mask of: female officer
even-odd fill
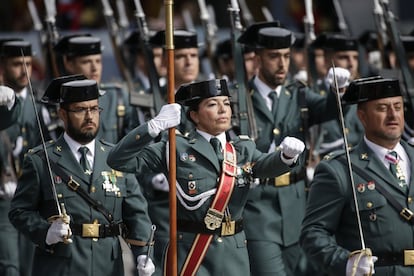
[[[269,154],[260,152],[256,148],[255,143],[248,138],[237,138],[231,142],[226,139],[226,132],[231,126],[231,111],[228,88],[225,80],[211,80],[182,85],[176,93],[175,100],[188,107],[187,118],[195,124],[195,129],[187,136],[177,135],[176,142],[177,166],[177,181],[176,185],[178,202],[177,211],[178,245],[177,243],[178,265],[182,275],[249,275],[249,261],[243,229],[242,214],[249,189],[255,178],[275,177],[286,172],[295,165],[298,156],[304,149],[304,143],[294,137],[286,137],[276,152]],[[134,129],[111,150],[107,161],[110,166],[118,170],[137,173],[160,172],[168,175],[168,146],[166,141],[147,144],[162,131],[180,124],[180,104],[170,104],[163,106],[159,114],[147,123]]]

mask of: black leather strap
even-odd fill
[[[221,231],[222,231],[221,227],[217,229],[213,230],[208,229],[206,228],[206,224],[203,222],[197,222],[181,220],[177,220],[177,230],[183,232],[187,232],[199,234],[209,234],[213,235],[214,234],[221,235]],[[235,230],[234,234],[241,232],[243,229],[243,220],[241,219],[236,221],[235,222]]]

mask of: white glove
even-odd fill
[[[365,249],[370,251],[368,255],[366,251],[360,250],[352,252],[347,262],[346,267],[346,275],[349,276],[357,276],[370,275],[375,273],[374,267],[374,263],[376,262],[378,258],[376,256],[372,256],[371,252],[369,249]]]
[[[159,173],[154,176],[153,175],[152,182],[153,188],[156,190],[167,192],[169,191],[169,185],[168,181],[166,177],[163,173]]]
[[[327,74],[326,79],[327,83],[332,87],[335,88],[335,83],[334,74],[334,70],[337,79],[338,89],[346,87],[350,84],[349,83],[350,74],[349,70],[339,67],[335,67],[335,69],[331,68],[329,70]]]
[[[72,241],[70,238],[72,234],[69,224],[70,222],[70,217],[68,223],[63,222],[62,218],[57,218],[57,219],[53,221],[48,230],[46,237],[46,244],[50,245],[53,244],[60,242],[72,243]]]
[[[158,115],[152,119],[148,121],[148,133],[153,137],[157,137],[160,132],[165,130],[176,126],[180,123],[181,115],[181,106],[175,102],[171,104],[163,105]]]
[[[0,198],[2,198],[11,199],[14,195],[16,189],[17,183],[12,181],[10,181],[3,184],[3,189],[0,190]]]
[[[15,95],[14,91],[10,88],[6,86],[0,86],[0,106],[7,106],[8,110],[11,110],[15,102]]]
[[[139,276],[148,276],[152,275],[155,271],[155,267],[151,259],[145,255],[139,255],[137,258],[137,268]]]
[[[286,136],[278,147],[281,149],[281,159],[285,164],[289,166],[296,162],[296,161],[300,154],[304,151],[305,147],[305,144],[300,140],[294,137],[292,137]]]

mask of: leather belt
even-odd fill
[[[70,227],[73,235],[82,236],[80,237],[87,238],[99,238],[112,237],[117,236],[122,234],[123,224],[124,223],[112,224],[107,225],[105,224],[92,223],[88,224],[72,224],[71,222]]]
[[[268,185],[273,185],[277,187],[281,187],[291,185],[289,184],[294,184],[306,178],[306,170],[302,170],[298,172],[288,172],[279,176],[275,178],[267,178],[263,180],[263,184]]]
[[[195,233],[200,234],[209,234],[211,235],[216,234],[220,236],[230,236],[240,232],[243,230],[243,220],[241,219],[236,221],[232,221],[228,224],[222,221],[221,227],[214,230],[211,230],[207,228],[204,222],[197,222],[181,220],[177,220],[177,227],[178,231],[185,232]]]
[[[414,249],[409,249],[411,250],[403,250],[402,252],[394,253],[388,253],[372,254],[378,257],[378,259],[375,263],[375,266],[392,266],[397,265],[410,266],[414,266]]]

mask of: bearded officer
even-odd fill
[[[124,271],[119,235],[124,235],[137,259],[139,267],[139,275],[151,275],[154,270],[151,258],[147,258],[151,224],[147,212],[147,204],[133,175],[125,174],[111,169],[106,163],[107,156],[111,148],[111,144],[97,138],[101,109],[98,99],[102,94],[94,80],[76,80],[62,83],[62,79],[54,79],[45,92],[44,100],[60,104],[59,115],[65,126],[65,132],[57,141],[46,144],[47,156],[42,145],[27,153],[25,160],[23,173],[19,181],[15,196],[12,201],[9,217],[13,225],[36,245],[35,256],[33,262],[33,275],[122,275]],[[63,210],[56,207],[64,204],[67,214]],[[50,169],[46,159],[50,160]]]

